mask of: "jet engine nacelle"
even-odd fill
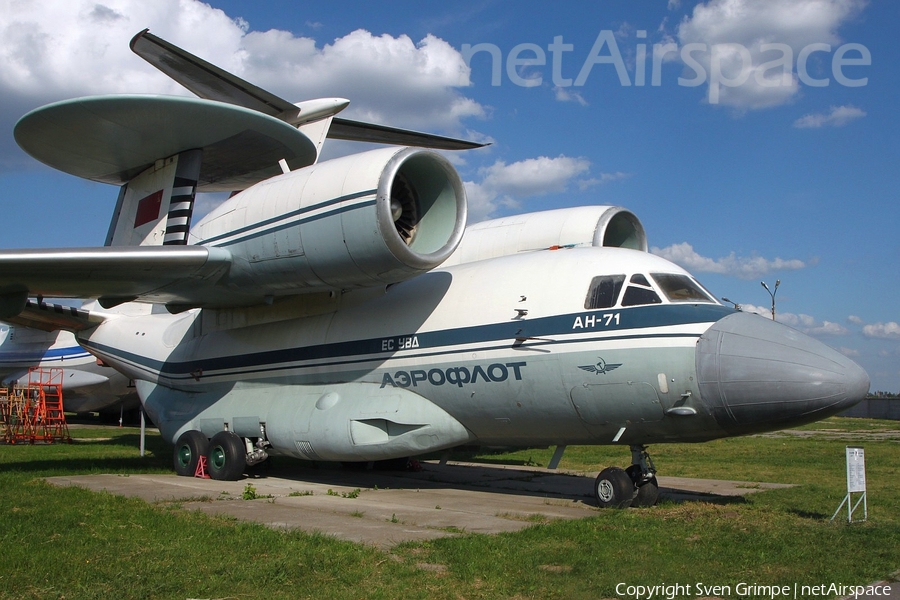
[[[646,252],[648,247],[645,231],[637,216],[624,208],[613,206],[580,206],[504,217],[478,223],[468,227],[463,241],[446,265],[463,263],[516,254],[520,252],[572,246],[601,246],[626,248]]]
[[[196,225],[191,232],[191,243],[226,248],[234,259],[226,284],[232,288],[253,289],[255,293],[272,295],[373,286],[401,281],[436,267],[452,254],[462,236],[467,218],[464,187],[456,171],[444,157],[430,150],[386,148],[326,161],[261,182],[232,197]]]

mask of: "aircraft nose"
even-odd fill
[[[716,322],[698,341],[696,361],[700,394],[703,403],[709,407],[719,424],[731,434],[743,434],[782,429],[818,420],[838,413],[861,401],[868,392],[870,382],[867,373],[856,363],[824,344],[789,327],[757,315],[738,312]]]

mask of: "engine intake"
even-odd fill
[[[197,224],[191,232],[193,243],[226,248],[234,259],[226,284],[233,288],[252,289],[256,294],[272,295],[373,286],[401,281],[436,267],[450,256],[462,239],[466,218],[465,189],[456,171],[444,157],[430,150],[386,148],[327,161],[261,182],[234,196]]]

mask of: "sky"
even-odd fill
[[[900,143],[900,57],[895,32],[900,22],[900,3],[859,0],[604,0],[559,3],[491,0],[446,2],[321,2],[216,0],[0,0],[0,203],[5,221],[0,248],[102,246],[117,195],[115,188],[52,171],[17,149],[12,133],[16,121],[28,111],[53,101],[98,94],[137,93],[191,95],[129,51],[128,40],[143,28],[290,101],[340,96],[352,100],[342,116],[491,143],[487,148],[450,155],[466,186],[471,222],[522,212],[592,204],[624,206],[641,218],[652,250],[688,269],[715,294],[767,315],[772,299],[760,282],[775,286],[777,319],[821,340],[860,363],[869,372],[873,391],[900,392],[900,210],[898,206]],[[329,142],[323,159],[360,150],[359,144]],[[209,211],[222,197],[212,194],[198,199],[198,212]]]

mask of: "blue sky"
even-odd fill
[[[298,2],[83,0],[17,2],[0,0],[0,198],[5,218],[3,248],[102,245],[118,190],[54,172],[30,159],[15,146],[11,130],[22,113],[48,102],[99,93],[186,93],[127,50],[130,36],[145,28],[291,101],[327,96],[349,97],[348,117],[493,142],[488,148],[451,157],[466,184],[473,219],[573,205],[612,204],[629,208],[643,220],[653,250],[688,268],[715,293],[765,313],[771,300],[759,281],[782,282],[777,294],[779,319],[828,343],[864,365],[875,390],[900,392],[900,273],[898,141],[897,99],[900,95],[900,58],[894,33],[900,21],[900,3],[857,0],[760,0],[540,2]],[[334,143],[325,150],[331,156],[353,151],[351,143]],[[198,204],[208,208],[219,199],[211,196]]]

